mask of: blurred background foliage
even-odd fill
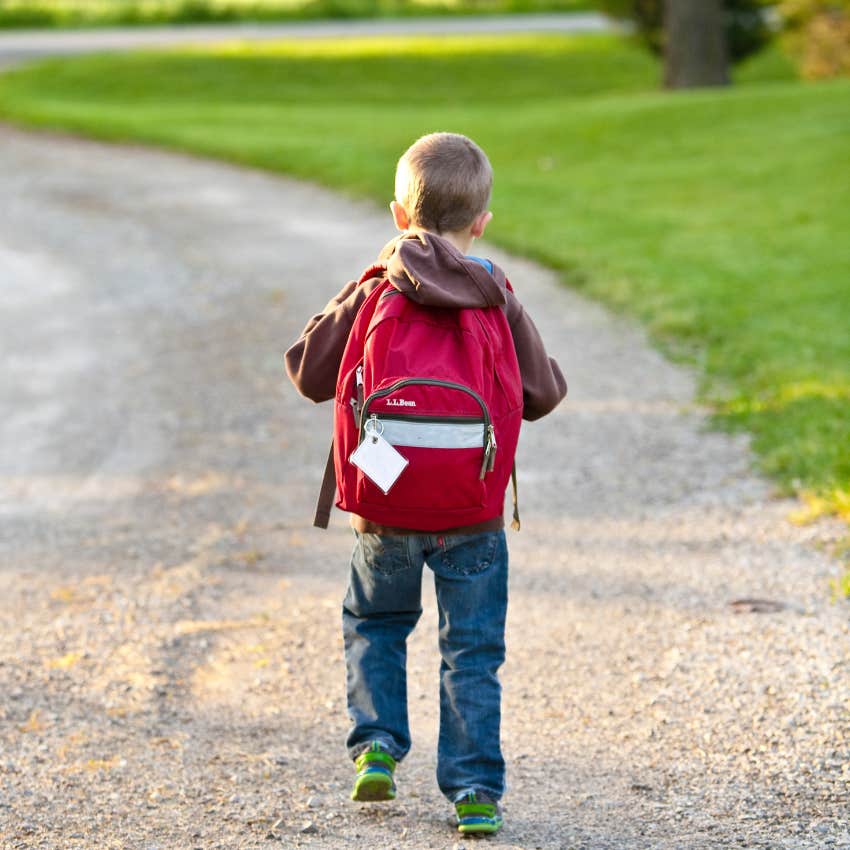
[[[822,79],[850,75],[850,0],[723,0],[725,31],[730,60],[735,64],[760,50],[777,34],[798,64],[802,77],[809,79]],[[643,43],[656,54],[663,53],[664,31],[663,23],[665,0],[598,0],[596,6],[611,16],[630,20]]]
[[[663,48],[663,0],[0,0],[0,28],[87,26],[368,17],[398,17],[455,14],[499,14],[549,12],[599,11],[632,22],[639,40],[657,55]],[[731,62],[738,62],[759,51],[778,34],[785,49],[793,56],[803,78],[820,79],[850,75],[850,0],[723,0],[726,36]]]
[[[809,79],[822,79],[850,75],[850,0],[785,0],[778,7],[785,23],[789,49],[798,61],[803,77]]]
[[[761,0],[723,0],[725,32],[730,58],[733,62],[738,62],[757,52],[769,42],[771,33],[767,11],[769,4]],[[659,55],[663,52],[664,40],[664,0],[601,0],[598,4],[601,10],[614,17],[630,19],[634,24],[641,40],[655,53]]]
[[[71,26],[244,21],[368,17],[414,16],[454,14],[503,14],[546,11],[564,12],[590,10],[594,5],[593,0],[0,0],[0,26],[13,27],[40,26]]]

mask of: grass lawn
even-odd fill
[[[578,38],[550,36],[353,40],[244,46],[52,61],[0,77],[0,114],[25,123],[74,129],[108,139],[140,139],[287,172],[388,201],[396,158],[416,136],[439,128],[469,133],[488,151],[495,167],[494,221],[487,237],[560,270],[566,282],[640,318],[667,352],[696,363],[704,377],[703,396],[716,405],[718,423],[751,431],[761,463],[785,492],[810,493],[822,509],[850,514],[850,152],[850,81],[815,84],[799,83],[781,54],[767,53],[742,70],[735,88],[670,95],[656,91],[657,67],[640,49],[608,36]]]
[[[0,28],[91,26],[253,20],[271,20],[399,16],[439,14],[496,14],[586,10],[590,5],[590,0],[0,0]]]

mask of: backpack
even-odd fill
[[[383,278],[357,312],[341,362],[334,404],[333,468],[338,507],[383,526],[431,532],[477,524],[501,515],[507,483],[512,474],[523,409],[522,384],[514,344],[504,310],[500,306],[459,308],[424,306],[409,299],[387,280],[385,266],[367,269],[359,283],[377,277]],[[367,436],[378,434],[398,452],[403,469],[386,492],[350,459]],[[327,528],[330,498],[323,510],[321,498],[314,525]],[[519,527],[514,473],[514,527]],[[323,491],[329,491],[330,458]]]

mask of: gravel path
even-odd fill
[[[395,804],[358,806],[346,800],[352,773],[343,748],[346,724],[339,616],[351,536],[339,512],[327,534],[309,527],[329,435],[330,410],[301,401],[282,378],[281,354],[311,312],[370,259],[390,232],[388,214],[303,184],[185,157],[0,129],[0,343],[5,377],[0,394],[0,847],[123,850],[298,847],[469,848],[454,835],[434,780],[437,669],[435,614],[431,591],[410,652],[413,750],[399,771],[400,798]],[[827,524],[799,529],[786,521],[790,503],[771,500],[769,486],[752,474],[745,440],[707,431],[705,414],[693,404],[694,377],[662,360],[634,327],[558,286],[549,272],[488,249],[506,268],[570,381],[570,399],[555,414],[525,429],[519,456],[523,532],[513,535],[504,739],[510,774],[505,829],[487,847],[591,850],[850,847],[847,605],[830,601],[829,579],[840,570],[816,546],[840,530]],[[766,612],[732,601],[767,599]]]

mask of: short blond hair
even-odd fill
[[[437,233],[461,231],[472,224],[476,217],[487,210],[493,185],[493,171],[485,152],[468,137],[453,133],[439,132],[423,136],[411,145],[399,160],[396,172],[395,189],[396,201],[405,209],[412,225]]]

